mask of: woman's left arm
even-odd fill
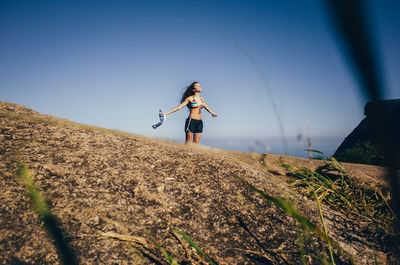
[[[202,101],[204,105],[204,107],[213,117],[217,117],[217,114],[212,111],[207,105],[205,102],[204,98],[201,98]]]

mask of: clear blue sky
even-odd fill
[[[263,70],[281,114],[286,135],[306,134],[306,122],[310,122],[312,136],[347,136],[361,120],[365,102],[332,36],[324,11],[318,0],[285,1],[119,1],[20,1],[2,0],[0,6],[0,100],[21,104],[41,112],[78,122],[155,137],[183,137],[184,121],[188,113],[186,108],[167,117],[167,123],[155,131],[150,126],[158,120],[158,109],[168,110],[177,105],[185,86],[196,80],[203,86],[202,95],[211,109],[220,115],[214,119],[204,111],[205,137],[230,137],[279,136],[279,129],[269,96],[255,67],[248,58],[223,36],[236,43],[254,57]],[[367,1],[385,75],[386,93],[384,98],[400,98],[400,44],[399,1],[390,0]]]

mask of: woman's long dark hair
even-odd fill
[[[198,83],[198,82],[194,81],[196,82],[191,83],[190,86],[187,87],[183,95],[182,94],[181,103],[186,99],[186,98],[194,95],[194,90],[193,92],[194,86],[194,85]],[[190,109],[190,107],[188,103],[187,107]]]

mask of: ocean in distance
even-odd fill
[[[307,138],[303,138],[300,139],[296,137],[286,137],[287,151],[286,151],[281,137],[239,137],[215,138],[204,136],[200,140],[200,144],[210,147],[225,150],[230,150],[254,153],[265,153],[286,155],[305,158],[309,157]],[[343,141],[345,137],[315,137],[311,138],[312,145],[312,149],[320,151],[328,156],[332,156],[336,150]],[[184,143],[184,138],[183,138],[163,139],[166,140],[180,143]],[[313,153],[313,157],[321,156],[316,153]]]

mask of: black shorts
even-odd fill
[[[187,118],[185,124],[185,134],[188,130],[191,133],[195,134],[198,133],[202,133],[203,129],[203,122],[202,120],[198,120],[190,118]]]

